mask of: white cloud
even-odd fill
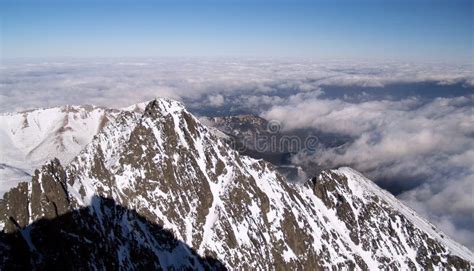
[[[219,107],[223,105],[224,105],[224,96],[219,94],[215,95],[210,95],[208,96],[209,106],[214,107]]]
[[[113,107],[121,107],[148,100],[157,96],[195,100],[206,96],[220,94],[227,101],[226,96],[240,95],[276,97],[288,90],[294,93],[318,91],[322,85],[382,86],[393,82],[417,82],[431,80],[443,84],[461,81],[471,85],[474,81],[473,69],[472,65],[456,65],[414,64],[385,62],[371,63],[367,62],[313,61],[256,60],[214,59],[121,59],[77,60],[77,59],[52,62],[22,62],[2,62],[0,77],[0,110],[6,112],[41,107],[46,107],[66,104],[92,104]]]

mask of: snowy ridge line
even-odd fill
[[[139,103],[128,107],[116,109],[93,105],[68,105],[40,108],[9,113],[0,113],[0,198],[7,191],[21,181],[28,181],[35,169],[54,158],[58,158],[63,164],[69,163],[92,139],[107,123],[111,122],[122,112],[126,111],[138,113],[143,113],[147,103]]]
[[[16,229],[10,218],[23,228],[41,217],[32,214],[52,216],[87,207],[95,218],[86,225],[115,242],[120,252],[117,262],[126,263],[132,269],[140,269],[132,259],[134,254],[155,255],[150,259],[141,256],[142,261],[148,260],[169,267],[187,267],[202,270],[203,266],[188,260],[169,262],[173,259],[186,259],[186,251],[168,240],[161,240],[133,217],[112,213],[98,197],[112,200],[117,204],[172,232],[173,236],[203,256],[217,259],[230,269],[252,269],[265,270],[281,266],[287,269],[303,270],[324,269],[426,269],[471,268],[471,263],[454,255],[452,249],[432,238],[423,228],[412,222],[396,205],[402,203],[392,200],[371,182],[348,170],[323,171],[319,177],[309,180],[302,185],[288,183],[270,163],[240,155],[186,110],[181,103],[168,99],[158,99],[149,103],[144,110],[134,110],[123,112],[105,126],[65,168],[56,160],[36,172],[25,201],[16,199],[23,196],[22,184],[6,193],[5,201],[0,203],[0,224],[7,233]],[[120,223],[108,223],[112,214]],[[90,260],[87,266],[101,269]],[[135,247],[122,245],[138,241]]]
[[[416,213],[416,211],[404,204],[389,192],[383,189],[354,169],[347,167],[342,167],[331,171],[350,178],[354,180],[353,184],[361,185],[364,189],[361,191],[369,191],[389,203],[394,208],[401,213],[413,223],[438,241],[444,244],[455,254],[463,258],[468,259],[472,262],[474,262],[474,254],[469,249],[455,241],[436,227],[436,226],[427,220],[422,216]],[[363,195],[359,194],[359,197],[364,197]]]

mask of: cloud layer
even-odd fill
[[[256,103],[260,100],[270,105],[279,97],[297,93],[318,90],[322,85],[359,86],[361,91],[366,87],[384,86],[391,83],[433,81],[439,84],[452,84],[458,82],[472,86],[474,82],[473,67],[467,64],[450,65],[437,63],[417,64],[390,62],[371,63],[365,62],[286,60],[267,60],[203,59],[168,59],[116,59],[39,61],[4,61],[0,67],[0,111],[8,112],[40,107],[47,107],[65,104],[92,104],[113,107],[121,107],[151,99],[157,96],[186,100],[191,104],[196,101],[205,100],[211,105],[218,105],[226,96],[239,96],[244,103],[248,99],[250,103]]]
[[[41,61],[5,61],[0,68],[0,110],[6,112],[68,104],[93,104],[117,108],[152,99],[157,96],[168,97],[184,101],[194,112],[205,115],[214,114],[257,113],[268,119],[280,120],[286,130],[305,128],[348,136],[353,139],[339,148],[322,148],[314,153],[301,153],[293,159],[295,163],[317,163],[326,167],[349,165],[364,173],[385,187],[399,193],[398,197],[434,222],[457,240],[474,248],[474,201],[473,197],[474,173],[474,73],[472,64],[452,64],[432,63],[422,64],[387,62],[365,62],[250,59],[246,60],[224,59],[97,59],[93,60]]]

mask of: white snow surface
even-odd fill
[[[119,112],[126,111],[143,112],[146,103],[142,103],[121,109],[111,109],[87,105],[83,106],[65,106],[49,108],[44,108],[14,113],[0,113],[0,198],[7,191],[21,181],[29,181],[34,171],[53,158],[58,158],[62,164],[67,164],[79,153],[108,122],[113,121]]]

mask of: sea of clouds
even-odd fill
[[[94,59],[16,60],[2,61],[0,68],[0,111],[8,112],[70,104],[91,104],[118,108],[159,97],[169,97],[183,101],[193,112],[203,115],[223,115],[243,113],[257,114],[269,120],[279,120],[284,130],[309,129],[348,136],[353,139],[336,148],[322,148],[315,152],[298,154],[292,159],[295,164],[316,163],[328,168],[346,165],[352,166],[391,191],[458,241],[474,249],[474,71],[473,64],[380,62],[332,60],[319,61],[288,59],[219,59],[172,58],[168,59]]]

